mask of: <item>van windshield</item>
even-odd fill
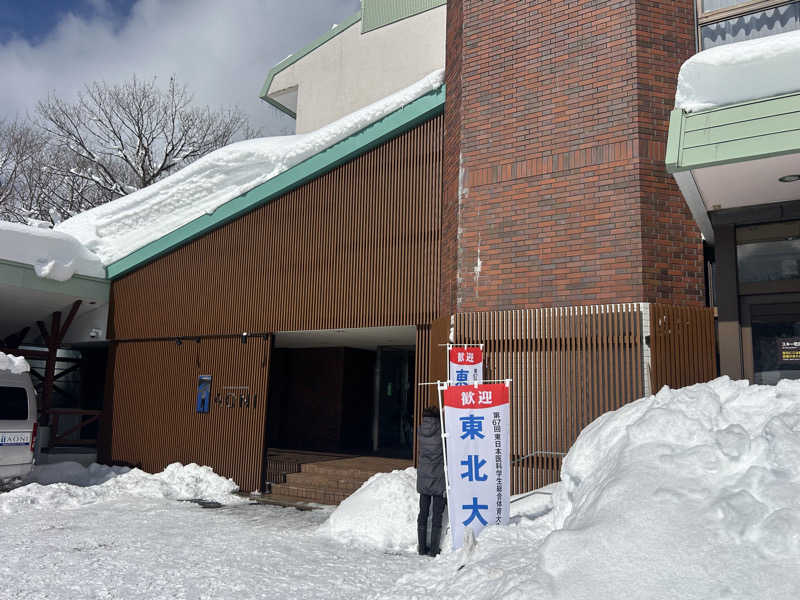
[[[0,386],[0,421],[9,420],[28,420],[28,403],[27,392],[25,388],[19,387]]]

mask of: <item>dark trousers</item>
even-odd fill
[[[439,531],[441,530],[445,500],[444,496],[433,496],[425,494],[420,494],[420,505],[418,519],[418,528],[427,528],[427,525],[431,503],[433,504],[431,517],[432,521],[432,529]]]

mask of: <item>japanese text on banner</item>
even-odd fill
[[[470,528],[476,536],[485,526],[508,524],[510,495],[509,461],[509,387],[505,384],[483,384],[467,386],[449,386],[443,393],[444,417],[447,436],[447,467],[450,486],[448,493],[448,508],[454,548],[460,548],[463,544],[465,529]]]
[[[469,385],[475,383],[482,383],[483,379],[483,352],[481,346],[460,346],[448,345],[448,361],[449,367],[448,376],[450,385]]]

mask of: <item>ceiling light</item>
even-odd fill
[[[786,175],[779,178],[779,181],[783,183],[790,183],[800,181],[800,174],[788,174],[790,175]]]

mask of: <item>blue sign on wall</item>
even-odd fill
[[[197,405],[196,412],[199,413],[208,413],[210,408],[210,401],[212,377],[211,375],[200,375],[198,379]]]

